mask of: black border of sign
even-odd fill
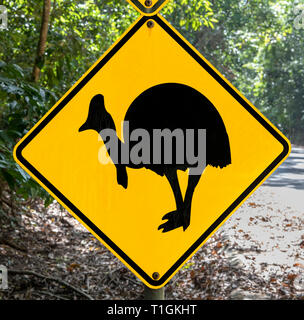
[[[158,287],[162,285],[186,260],[202,243],[224,220],[250,193],[284,158],[289,152],[289,143],[264,119],[228,84],[190,47],[165,23],[157,15],[150,17],[143,16],[133,27],[108,53],[57,106],[42,121],[21,143],[16,150],[16,157],[23,165],[71,210],[90,228],[144,279],[152,286]],[[27,145],[64,107],[84,86],[118,51],[138,30],[148,19],[153,19],[189,54],[227,91],[263,126],[283,145],[283,151],[262,173],[258,178],[253,181],[250,185],[222,214],[176,262],[171,267],[159,280],[154,280],[147,274],[133,261],[112,241],[58,190],[42,175],[22,156],[22,151]]]

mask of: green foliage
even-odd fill
[[[294,29],[294,22],[296,18],[294,10],[302,1],[268,0],[263,1],[255,0],[246,1],[220,0],[213,3],[214,16],[218,21],[213,30],[204,28],[195,33],[195,37],[192,42],[197,48],[238,89],[295,143],[304,144],[303,116],[304,112],[303,97],[304,99],[303,77],[304,29]]]
[[[15,64],[8,64],[0,60],[0,99],[2,102],[0,112],[0,178],[8,183],[9,187],[25,199],[29,197],[35,197],[39,196],[45,198],[48,202],[50,198],[45,191],[38,187],[36,183],[31,179],[28,174],[21,169],[15,162],[12,155],[13,148],[17,141],[27,132],[28,128],[36,123],[47,110],[46,106],[50,103],[54,103],[58,98],[50,91],[26,81],[24,69]]]
[[[187,40],[194,43],[196,32],[198,31],[203,27],[209,27],[213,29],[214,25],[217,21],[214,17],[213,7],[210,1],[206,0],[171,0],[168,4],[162,11],[162,15],[180,32],[187,35]]]

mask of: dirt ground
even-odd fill
[[[220,300],[243,299],[304,299],[304,223],[304,209],[295,207],[289,204],[275,188],[261,186],[228,221],[186,264],[166,286],[166,299],[216,299]],[[81,225],[55,202],[46,210],[42,203],[37,203],[33,206],[24,209],[21,215],[21,226],[1,224],[0,263],[9,269],[8,280],[8,289],[0,291],[0,299],[40,299],[49,300],[58,299],[62,300],[83,299],[142,299],[144,286],[133,274]]]

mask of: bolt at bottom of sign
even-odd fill
[[[152,276],[153,279],[155,280],[159,279],[160,276],[158,272],[154,272]]]
[[[147,7],[151,7],[152,5],[152,1],[150,0],[146,0],[145,3],[146,8]]]

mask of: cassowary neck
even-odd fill
[[[101,137],[107,148],[108,153],[114,163],[118,164],[118,159],[120,159],[121,155],[121,151],[124,147],[124,143],[120,140],[117,134],[116,127],[112,117],[108,112],[104,117],[101,122],[103,125],[99,126],[102,127],[99,131],[99,133]]]

